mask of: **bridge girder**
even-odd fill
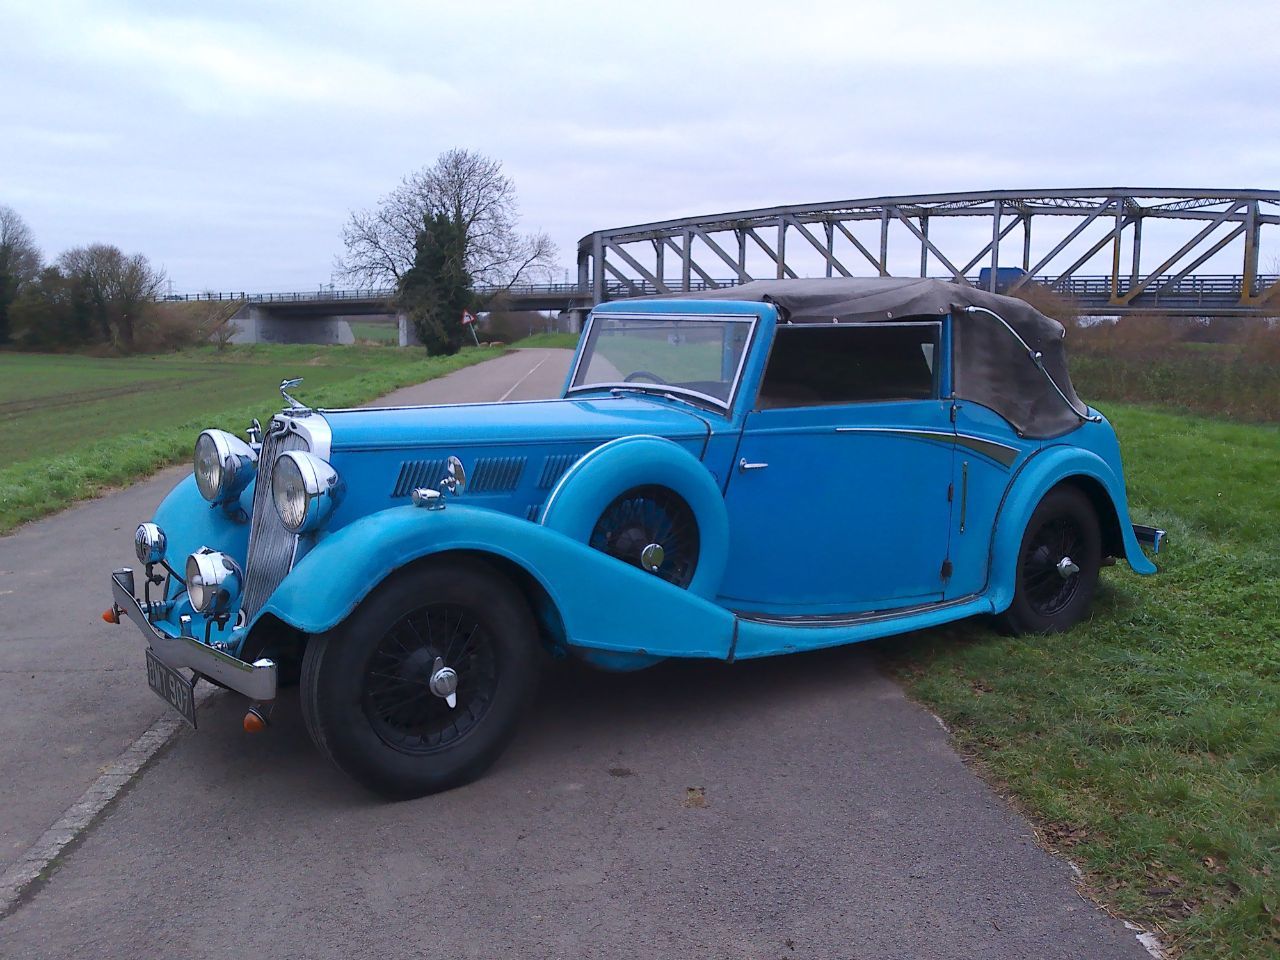
[[[960,283],[974,283],[968,274],[977,266],[991,267],[988,283],[995,290],[1000,266],[1018,265],[1026,273],[1014,286],[1033,280],[1072,293],[1086,265],[1112,247],[1106,305],[1119,313],[1177,295],[1196,269],[1242,238],[1240,268],[1232,291],[1219,282],[1213,291],[1214,305],[1240,313],[1272,310],[1277,300],[1274,279],[1261,277],[1258,262],[1262,228],[1280,226],[1280,191],[1258,190],[1115,188],[991,191],[885,197],[772,207],[678,219],[596,231],[579,242],[579,283],[597,303],[617,294],[674,293],[762,278],[798,276],[799,250],[827,276],[873,272],[890,275],[889,239],[905,237],[919,250],[919,276],[930,275],[931,264],[942,267],[943,275]],[[1143,224],[1153,220],[1186,223],[1179,249],[1154,269],[1143,270]],[[930,236],[930,224],[957,218],[983,218],[991,220],[990,239],[975,252]],[[1032,223],[1058,217],[1040,249],[1048,251],[1032,261]],[[677,257],[674,274],[666,255],[670,251]],[[877,222],[876,236],[865,229],[867,222]],[[1122,263],[1122,248],[1127,243],[1130,261]],[[1009,243],[1020,243],[1016,254],[1008,254]],[[748,250],[757,254],[753,265],[748,262]],[[1021,238],[1007,240],[1021,226]]]

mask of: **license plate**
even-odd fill
[[[194,696],[194,682],[181,673],[161,661],[151,650],[147,649],[145,654],[149,687],[183,716],[192,727],[196,727],[196,716]]]

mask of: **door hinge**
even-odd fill
[[[940,575],[942,580],[948,580],[951,578],[953,571],[953,563],[948,559],[943,561],[941,568]]]
[[[947,500],[949,503],[953,501],[954,497],[954,483],[949,483],[947,490]]]
[[[950,420],[953,424],[957,422],[958,404],[953,403],[950,408],[949,416]]]

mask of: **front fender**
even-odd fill
[[[166,559],[176,570],[181,571],[188,555],[205,546],[221,551],[243,565],[247,554],[249,523],[233,520],[223,508],[212,505],[200,495],[193,475],[188,475],[173,488],[156,510],[154,520],[164,532],[167,540]],[[247,516],[252,504],[253,483],[241,496],[241,506]]]
[[[1144,555],[1133,531],[1123,481],[1114,468],[1097,453],[1076,446],[1054,445],[1046,447],[1028,459],[1011,485],[997,517],[992,536],[990,597],[997,612],[1006,609],[1012,602],[1016,581],[1016,567],[1025,529],[1036,507],[1048,491],[1063,481],[1076,477],[1087,478],[1097,482],[1104,490],[1116,512],[1127,562],[1138,574],[1153,574],[1158,568]]]
[[[443,511],[406,506],[390,508],[364,517],[319,540],[283,581],[258,616],[270,614],[308,634],[321,633],[339,624],[386,577],[417,559],[458,551],[488,554],[517,564],[537,580],[558,609],[569,646],[656,656],[728,658],[734,631],[734,617],[725,609],[546,527],[493,510],[451,500]],[[429,596],[430,581],[424,581],[424,595]]]

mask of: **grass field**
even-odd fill
[[[579,335],[571,333],[539,333],[519,340],[513,345],[520,347],[558,348],[575,349],[578,343]]]
[[[1187,417],[1136,407],[1099,404],[1114,422],[1123,444],[1135,519],[1166,526],[1172,539],[1157,577],[1138,578],[1121,565],[1106,571],[1092,622],[1061,636],[1008,639],[971,622],[882,645],[890,664],[912,693],[946,719],[961,750],[975,758],[1001,790],[1015,797],[1040,825],[1045,841],[1083,867],[1092,894],[1124,916],[1159,930],[1188,957],[1271,959],[1280,954],[1280,567],[1280,429]]]
[[[367,342],[379,345],[398,346],[399,330],[397,322],[375,321],[349,321],[354,336],[358,342]]]
[[[0,533],[80,499],[148,474],[159,467],[188,458],[198,430],[215,425],[241,434],[252,415],[264,421],[282,406],[277,387],[284,377],[304,376],[305,382],[296,395],[307,402],[332,406],[359,404],[396,389],[496,356],[496,350],[465,350],[454,357],[428,358],[420,351],[388,350],[384,348],[293,345],[252,345],[217,349],[206,347],[166,355],[108,358],[67,355],[0,353]]]

